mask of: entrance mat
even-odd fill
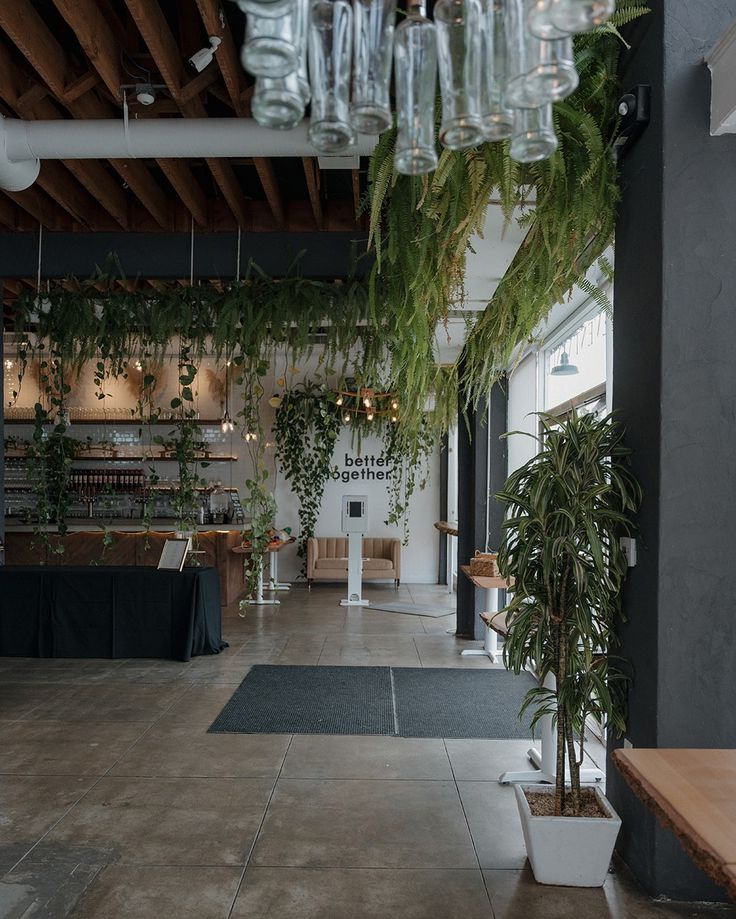
[[[526,692],[536,684],[530,674],[517,675],[498,669],[354,667],[256,665],[252,668],[208,730],[213,733],[276,734],[375,735],[434,738],[526,739],[531,736],[529,716],[519,721],[518,714]]]
[[[385,667],[332,667],[256,665],[249,672],[210,728],[210,732],[227,733],[331,734],[388,735],[394,733],[394,721],[390,669]]]
[[[376,603],[371,600],[369,608],[374,610],[436,618],[453,615],[456,610],[450,609],[439,609],[436,607],[403,602],[387,603]]]

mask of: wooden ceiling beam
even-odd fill
[[[92,70],[88,70],[87,72],[76,79],[66,88],[63,97],[65,103],[72,102],[92,89],[99,84],[100,79],[97,73]]]
[[[4,196],[0,195],[0,222],[7,230],[14,230],[16,222],[16,211],[13,203]]]
[[[53,0],[54,4],[61,15],[74,32],[90,63],[115,98],[120,98],[120,84],[129,80],[122,78],[119,45],[110,26],[105,19],[104,13],[94,0]]]
[[[183,80],[183,65],[177,44],[157,0],[125,0],[126,5],[141,34],[172,97],[178,101]]]
[[[37,184],[21,192],[4,191],[6,195],[43,227],[50,230],[57,229],[59,225],[58,214],[55,204]]]
[[[200,185],[195,179],[189,166],[184,159],[169,158],[156,160],[166,177],[199,226],[207,226],[208,222],[207,205],[206,197]]]
[[[256,158],[254,164],[263,188],[277,228],[283,228],[285,222],[284,207],[281,195],[270,160],[262,158]]]
[[[172,97],[178,102],[184,115],[188,117],[206,118],[207,114],[201,99],[195,94],[185,99],[182,89],[183,65],[178,47],[157,0],[125,0],[127,6],[140,30]],[[206,161],[214,179],[237,221],[242,225],[247,219],[247,207],[244,194],[230,165],[224,160],[209,157]],[[189,189],[189,197],[181,196],[186,203],[193,197],[199,199],[198,191]],[[196,211],[189,207],[197,222],[202,223],[199,216],[200,208]],[[199,77],[211,70],[215,75],[217,71],[211,64]],[[188,184],[198,186],[192,175]],[[167,171],[167,177],[174,183]]]
[[[319,187],[319,173],[315,166],[313,157],[303,157],[302,160],[310,202],[314,216],[317,229],[322,230],[324,226],[324,219]]]
[[[188,116],[207,117],[201,99],[196,95],[187,101],[181,99],[184,70],[179,49],[157,0],[124,0],[137,26],[173,99],[179,103],[183,113]],[[206,225],[206,198],[187,163],[182,160],[161,160],[160,164],[170,182],[190,210],[195,220],[201,225]],[[208,164],[215,180],[236,217],[245,209],[244,197],[230,167],[218,160],[207,160]]]
[[[85,221],[85,213],[89,214],[88,207],[83,207],[78,195],[83,195],[82,189],[86,189],[90,194],[89,203],[98,202],[124,230],[128,225],[128,207],[125,193],[118,183],[98,161],[71,160],[63,162],[71,175],[66,179],[57,168],[58,164],[46,160],[42,166],[39,181],[51,183],[43,186],[68,212]],[[29,97],[29,92],[19,95],[19,89],[26,83],[25,76],[12,60],[5,46],[0,43],[0,95],[15,112],[23,116],[49,120],[62,118],[60,114],[46,93],[31,105],[22,100]],[[71,177],[75,178],[82,188],[78,188]]]
[[[75,76],[70,72],[65,52],[29,0],[13,0],[13,3],[0,3],[0,25],[35,69],[53,93],[62,100],[67,86],[73,82]],[[111,164],[161,227],[166,229],[169,224],[168,203],[164,193],[143,164],[134,160],[110,160]],[[66,103],[66,108],[74,118],[102,118],[111,117],[117,113],[93,93],[88,93],[73,101]]]
[[[194,78],[183,86],[180,93],[180,101],[183,105],[198,96],[205,90],[209,88],[218,78],[218,74],[215,68],[208,67]]]
[[[235,42],[230,29],[220,0],[196,0],[197,4],[207,35],[221,37],[222,42],[215,55],[215,59],[223,78],[229,97],[237,115],[244,116],[244,109],[242,95],[244,87],[243,72]]]

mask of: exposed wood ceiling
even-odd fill
[[[249,117],[252,79],[240,65],[239,52],[245,17],[231,0],[0,0],[0,114],[27,119],[69,119],[122,118],[123,102],[122,85],[145,81],[144,73],[150,72],[152,83],[164,86],[151,106],[141,106],[132,93],[127,94],[131,117],[162,118]],[[319,170],[316,158],[105,160],[43,161],[37,184],[21,193],[0,192],[0,230],[37,231],[40,222],[48,230],[153,231],[186,231],[193,225],[207,231],[268,231],[353,230],[359,222],[355,212],[366,181],[361,170]],[[208,44],[209,34],[223,38],[212,63],[199,75],[188,63],[189,56]]]

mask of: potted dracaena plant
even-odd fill
[[[555,785],[515,786],[527,852],[537,882],[573,886],[602,886],[621,822],[600,789],[581,787],[580,772],[583,761],[586,718],[593,717],[617,732],[625,728],[625,676],[611,655],[616,645],[616,623],[621,615],[620,593],[628,562],[619,538],[630,535],[642,492],[629,467],[629,449],[624,445],[622,428],[614,418],[573,413],[564,420],[541,414],[541,451],[510,476],[497,497],[506,507],[506,520],[497,562],[504,577],[515,579],[513,595],[505,609],[508,634],[504,649],[504,664],[516,674],[530,668],[540,680],[525,698],[522,710],[531,709],[533,725],[544,716],[552,716],[557,738]]]

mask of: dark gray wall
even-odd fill
[[[736,670],[736,567],[733,550],[736,543],[736,259],[736,137],[709,137],[710,77],[702,57],[736,15],[736,0],[691,3],[686,0],[664,0],[627,35],[634,49],[624,56],[624,89],[639,81],[652,84],[652,123],[624,161],[621,180],[623,197],[616,237],[616,258],[613,395],[634,454],[634,468],[644,488],[638,566],[631,571],[623,602],[629,622],[621,629],[622,653],[633,665],[628,735],[635,747],[736,747],[736,706],[732,705]],[[686,899],[711,899],[724,896],[687,859],[674,837],[660,827],[609,764],[608,793],[624,820],[618,851],[651,893]]]
[[[43,240],[42,277],[88,277],[99,266],[103,266],[111,253],[115,253],[127,278],[188,278],[190,271],[190,233],[59,233],[45,232]],[[241,240],[241,275],[245,272],[250,258],[270,276],[284,276],[299,256],[298,272],[307,277],[322,278],[343,278],[352,270],[357,258],[356,274],[364,274],[373,262],[366,255],[366,237],[357,231],[353,233],[243,233]],[[237,233],[195,233],[194,276],[209,278],[231,278],[236,275]],[[34,233],[0,233],[0,277],[36,277],[39,237]]]
[[[507,427],[507,396],[505,385],[497,384],[492,388],[488,401],[483,400],[473,412],[465,412],[464,393],[460,394],[458,440],[458,565],[466,565],[477,549],[497,549],[501,532],[502,508],[491,496],[504,484],[507,473],[507,455],[506,440],[501,438]],[[457,601],[457,634],[461,637],[482,639],[485,629],[479,614],[484,611],[485,594],[474,587],[467,577],[460,573],[458,578]]]

